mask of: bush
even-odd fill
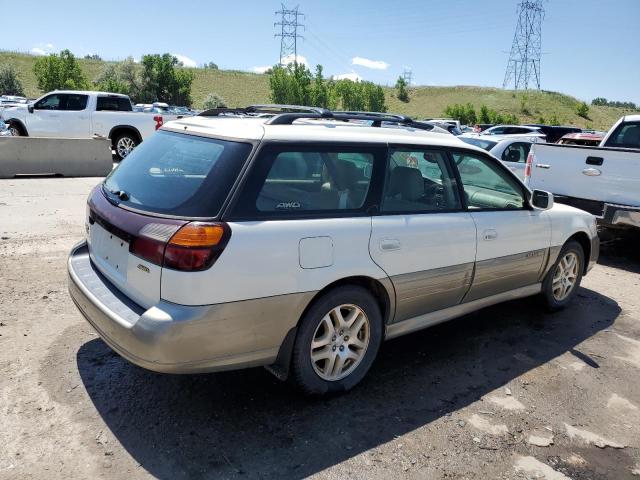
[[[203,104],[203,108],[206,110],[216,108],[223,108],[227,106],[226,102],[221,96],[216,93],[209,93],[206,97]]]
[[[397,91],[397,98],[401,101],[405,102],[405,103],[409,102],[409,96],[407,88],[407,82],[401,75],[397,81],[395,87]]]
[[[576,107],[576,111],[575,109],[577,115],[586,119],[589,119],[588,115],[589,113],[589,109],[588,105],[584,102],[580,102]]]
[[[560,121],[559,121],[556,113],[554,113],[550,118],[549,120],[549,124],[553,126],[558,126],[560,125]]]
[[[7,95],[11,95],[24,96],[24,91],[23,86],[13,66],[8,64],[0,66],[0,94]]]
[[[68,50],[63,50],[59,54],[54,54],[44,57],[38,58],[35,63],[33,69],[37,80],[38,88],[44,92],[60,89],[80,90],[88,87],[88,82],[75,56]]]
[[[191,88],[195,75],[191,70],[179,69],[179,59],[168,53],[160,55],[158,54],[148,55],[144,55],[141,62],[142,67],[140,89],[137,96],[139,101],[147,103],[158,101],[163,101],[172,104],[190,106],[192,102],[191,95]]]

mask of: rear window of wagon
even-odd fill
[[[106,179],[104,185],[105,194],[113,200],[127,207],[152,213],[184,217],[216,217],[252,148],[252,144],[159,131],[136,147]]]

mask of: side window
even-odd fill
[[[501,135],[505,133],[505,128],[503,127],[495,127],[489,130],[491,131],[487,132],[492,135]]]
[[[97,100],[96,111],[132,111],[131,103],[129,99],[122,97],[98,97]]]
[[[87,105],[88,97],[87,95],[77,94],[63,94],[65,95],[60,95],[61,99],[60,104],[60,110],[71,111],[81,111],[85,109]]]
[[[504,151],[502,155],[502,160],[508,162],[521,163],[525,163],[530,149],[532,144],[528,143],[522,142],[517,142],[509,145]]]
[[[61,95],[57,94],[52,94],[42,99],[34,104],[34,109],[39,110],[59,110],[61,101]]]
[[[373,168],[375,153],[367,148],[323,146],[295,148],[265,147],[255,163],[256,167],[251,173],[234,213],[242,217],[280,214],[284,216],[309,212],[324,212],[357,211],[363,207],[369,190]]]
[[[609,140],[605,146],[627,148],[640,148],[640,123],[629,123],[617,128],[618,129]]]
[[[455,182],[445,152],[434,150],[400,149],[392,149],[389,156],[381,211],[388,213],[449,211],[462,208]]]
[[[461,178],[463,188],[469,209],[522,209],[526,205],[521,185],[493,159],[480,156],[476,154],[464,152],[454,152],[453,157]]]

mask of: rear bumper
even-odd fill
[[[605,225],[640,228],[640,207],[636,206],[630,206],[611,204],[605,204],[604,209],[604,213],[600,222]]]
[[[75,304],[86,319],[113,350],[131,362],[149,370],[168,373],[198,373],[268,365],[275,362],[280,347],[288,331],[295,326],[307,303],[314,296],[312,292],[206,306],[185,306],[163,301],[146,310],[129,299],[96,270],[89,257],[87,245],[83,242],[72,249],[68,260],[69,292]]]

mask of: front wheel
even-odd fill
[[[347,391],[359,383],[369,370],[377,354],[382,338],[382,318],[378,304],[372,295],[364,288],[357,286],[346,286],[330,291],[315,302],[302,319],[293,349],[291,378],[297,387],[307,394],[318,395]]]
[[[8,130],[11,134],[11,136],[24,136],[24,133],[22,129],[14,122],[10,122],[8,126]]]
[[[138,139],[136,138],[134,134],[127,132],[117,135],[114,141],[114,148],[117,158],[120,160],[124,159],[139,143]]]
[[[557,260],[547,274],[542,285],[542,297],[546,308],[551,311],[556,311],[561,309],[570,303],[575,296],[580,285],[583,274],[584,266],[584,251],[582,247],[578,242],[571,240],[563,246]]]

